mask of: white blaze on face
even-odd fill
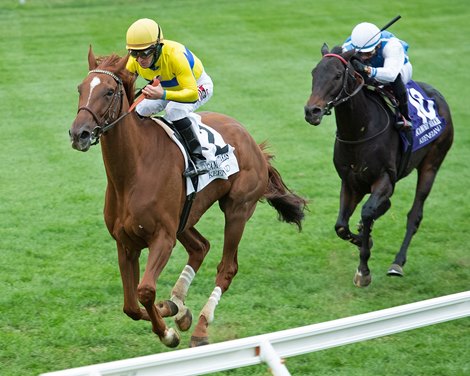
[[[94,77],[91,82],[90,85],[90,90],[86,106],[90,105],[89,104],[90,99],[94,88],[101,83],[100,79],[98,77]]]

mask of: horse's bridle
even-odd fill
[[[343,85],[342,89],[336,97],[336,98],[326,104],[326,108],[325,112],[326,116],[331,114],[331,108],[332,108],[348,100],[355,95],[361,90],[364,85],[365,81],[362,75],[354,71],[354,76],[349,73],[348,62],[341,56],[337,54],[329,53],[322,56],[324,57],[333,57],[337,58],[342,62],[345,67],[345,72],[343,78]],[[390,118],[388,118],[387,125],[380,131],[372,136],[365,139],[357,140],[344,140],[336,136],[336,138],[339,142],[347,144],[358,144],[369,141],[380,135],[385,132],[388,128],[390,124]],[[355,78],[358,85],[352,93],[348,93],[346,89],[347,79],[347,75],[353,78]],[[387,114],[386,110],[379,104],[380,108],[382,108],[385,112]],[[343,97],[341,96],[343,92],[347,95]]]
[[[91,145],[95,145],[99,142],[99,138],[106,132],[119,122],[119,121],[130,113],[128,112],[120,116],[123,104],[123,84],[121,79],[114,73],[106,70],[95,69],[88,72],[88,74],[96,73],[101,74],[105,74],[112,77],[117,83],[116,89],[114,90],[113,97],[107,109],[100,120],[93,110],[86,106],[79,107],[77,113],[84,110],[91,114],[97,125],[93,130],[91,134]]]
[[[328,53],[324,55],[323,54],[323,58],[328,57],[334,57],[338,59],[342,62],[345,67],[343,78],[343,85],[341,90],[335,98],[331,101],[326,104],[325,109],[325,115],[331,115],[331,109],[340,104],[348,100],[355,95],[361,90],[364,85],[364,78],[358,73],[354,70],[354,75],[350,74],[348,64],[348,62],[340,55],[332,53]],[[347,93],[347,80],[348,76],[354,78],[358,84],[352,93]]]

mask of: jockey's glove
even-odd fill
[[[369,67],[357,59],[353,59],[352,62],[351,62],[355,70],[359,73],[368,73],[369,69]]]

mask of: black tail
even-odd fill
[[[264,196],[270,205],[274,207],[277,210],[279,219],[288,223],[296,224],[300,232],[302,229],[302,221],[305,216],[304,212],[307,207],[307,200],[299,196],[292,191],[285,185],[279,172],[271,165],[270,160],[274,157],[263,150],[268,164],[268,170],[269,182]],[[264,149],[266,145],[259,146]]]

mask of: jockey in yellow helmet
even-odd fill
[[[188,115],[204,104],[213,96],[213,84],[211,78],[207,75],[201,62],[190,50],[180,43],[163,38],[162,28],[153,20],[145,18],[136,21],[129,27],[126,37],[126,46],[130,55],[126,66],[129,71],[142,77],[150,82],[158,75],[161,83],[157,86],[147,85],[142,91],[146,99],[137,105],[136,112],[141,116],[150,116],[165,110],[165,119],[171,121],[184,140],[194,163],[184,172],[184,176],[192,177],[208,172],[197,135],[199,131],[199,125],[192,122]]]

